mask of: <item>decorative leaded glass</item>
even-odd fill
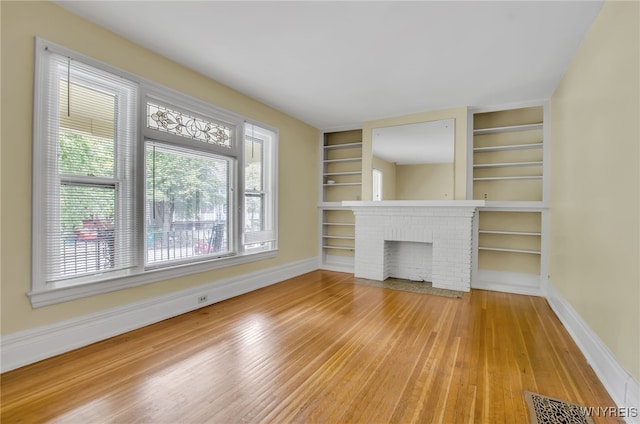
[[[222,124],[201,119],[151,103],[147,103],[147,127],[153,129],[173,134],[224,147],[231,148],[231,128]]]

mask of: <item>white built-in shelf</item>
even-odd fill
[[[539,149],[544,147],[542,141],[537,143],[520,144],[510,145],[493,146],[485,147],[477,147],[473,148],[473,152],[490,152],[503,151],[516,150],[520,150]]]
[[[320,244],[323,251],[322,258],[324,265],[336,260],[330,258],[340,258],[336,263],[341,270],[345,269],[344,257],[353,261],[352,255],[355,250],[355,222],[345,216],[328,213],[330,211],[345,211],[352,214],[351,209],[342,204],[343,201],[358,198],[362,185],[363,174],[362,169],[362,156],[363,144],[361,135],[351,134],[351,131],[338,131],[337,133],[331,132],[324,134],[321,144],[321,171],[319,181],[321,188],[321,200],[318,205],[322,212],[320,231]],[[326,201],[333,198],[338,201]],[[344,251],[348,253],[337,252],[337,250]]]
[[[542,251],[538,250],[521,249],[505,248],[492,247],[484,246],[479,246],[478,248],[479,250],[492,251],[507,252],[518,253],[535,254],[540,255]]]
[[[511,167],[534,166],[542,166],[544,162],[540,161],[533,161],[529,162],[521,162],[499,163],[475,164],[472,166],[475,168],[492,168]]]
[[[342,246],[323,245],[322,247],[325,249],[345,250],[354,251],[355,249],[354,247]]]
[[[500,177],[481,177],[473,178],[473,181],[491,181],[512,180],[534,180],[541,179],[544,177],[540,176],[504,176]]]
[[[334,202],[320,202],[318,203],[318,207],[326,210],[339,210],[337,211],[344,210],[351,210],[351,208],[342,204],[342,201],[338,201]]]
[[[335,159],[328,160],[324,160],[323,163],[327,164],[332,163],[340,163],[357,162],[362,161],[362,158],[360,157],[355,157],[351,158]]]
[[[329,183],[323,184],[325,187],[342,186],[358,186],[362,184],[361,182],[351,182],[347,183],[339,183],[327,184]]]
[[[533,232],[517,231],[513,231],[491,230],[479,230],[480,235],[481,234],[488,234],[509,235],[530,236],[541,236],[541,232]]]
[[[345,149],[352,148],[358,148],[362,147],[362,142],[355,142],[353,143],[349,143],[330,145],[326,145],[322,147],[327,150]]]
[[[479,135],[500,133],[509,132],[527,131],[534,130],[543,129],[543,123],[537,123],[535,124],[528,124],[509,126],[499,127],[480,129],[475,129],[473,132],[474,135]]]
[[[323,176],[329,176],[348,175],[360,175],[363,173],[360,171],[346,171],[344,172],[338,172],[324,173]]]
[[[492,211],[515,212],[540,212],[543,210],[548,209],[548,205],[544,202],[540,201],[491,201],[487,200],[484,207],[481,207],[480,210]]]

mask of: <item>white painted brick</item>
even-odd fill
[[[402,278],[431,280],[436,287],[441,286],[469,291],[471,278],[471,268],[474,228],[474,207],[368,207],[361,210],[354,208],[356,219],[356,248],[355,269],[357,277],[381,279],[391,276]]]

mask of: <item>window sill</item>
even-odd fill
[[[201,263],[184,265],[167,268],[148,270],[141,274],[123,276],[102,281],[40,289],[27,293],[30,299],[33,308],[37,308],[115,291],[134,287],[193,274],[247,263],[275,257],[279,250],[272,250],[238,256],[216,259]]]

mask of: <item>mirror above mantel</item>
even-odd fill
[[[372,200],[453,200],[454,176],[454,157],[455,123],[454,119],[441,120],[375,128],[372,133],[372,165],[374,174],[372,190]]]
[[[362,200],[461,200],[466,199],[467,108],[464,107],[371,121],[363,123],[363,173]],[[381,197],[375,195],[379,193],[380,177],[381,175]]]

